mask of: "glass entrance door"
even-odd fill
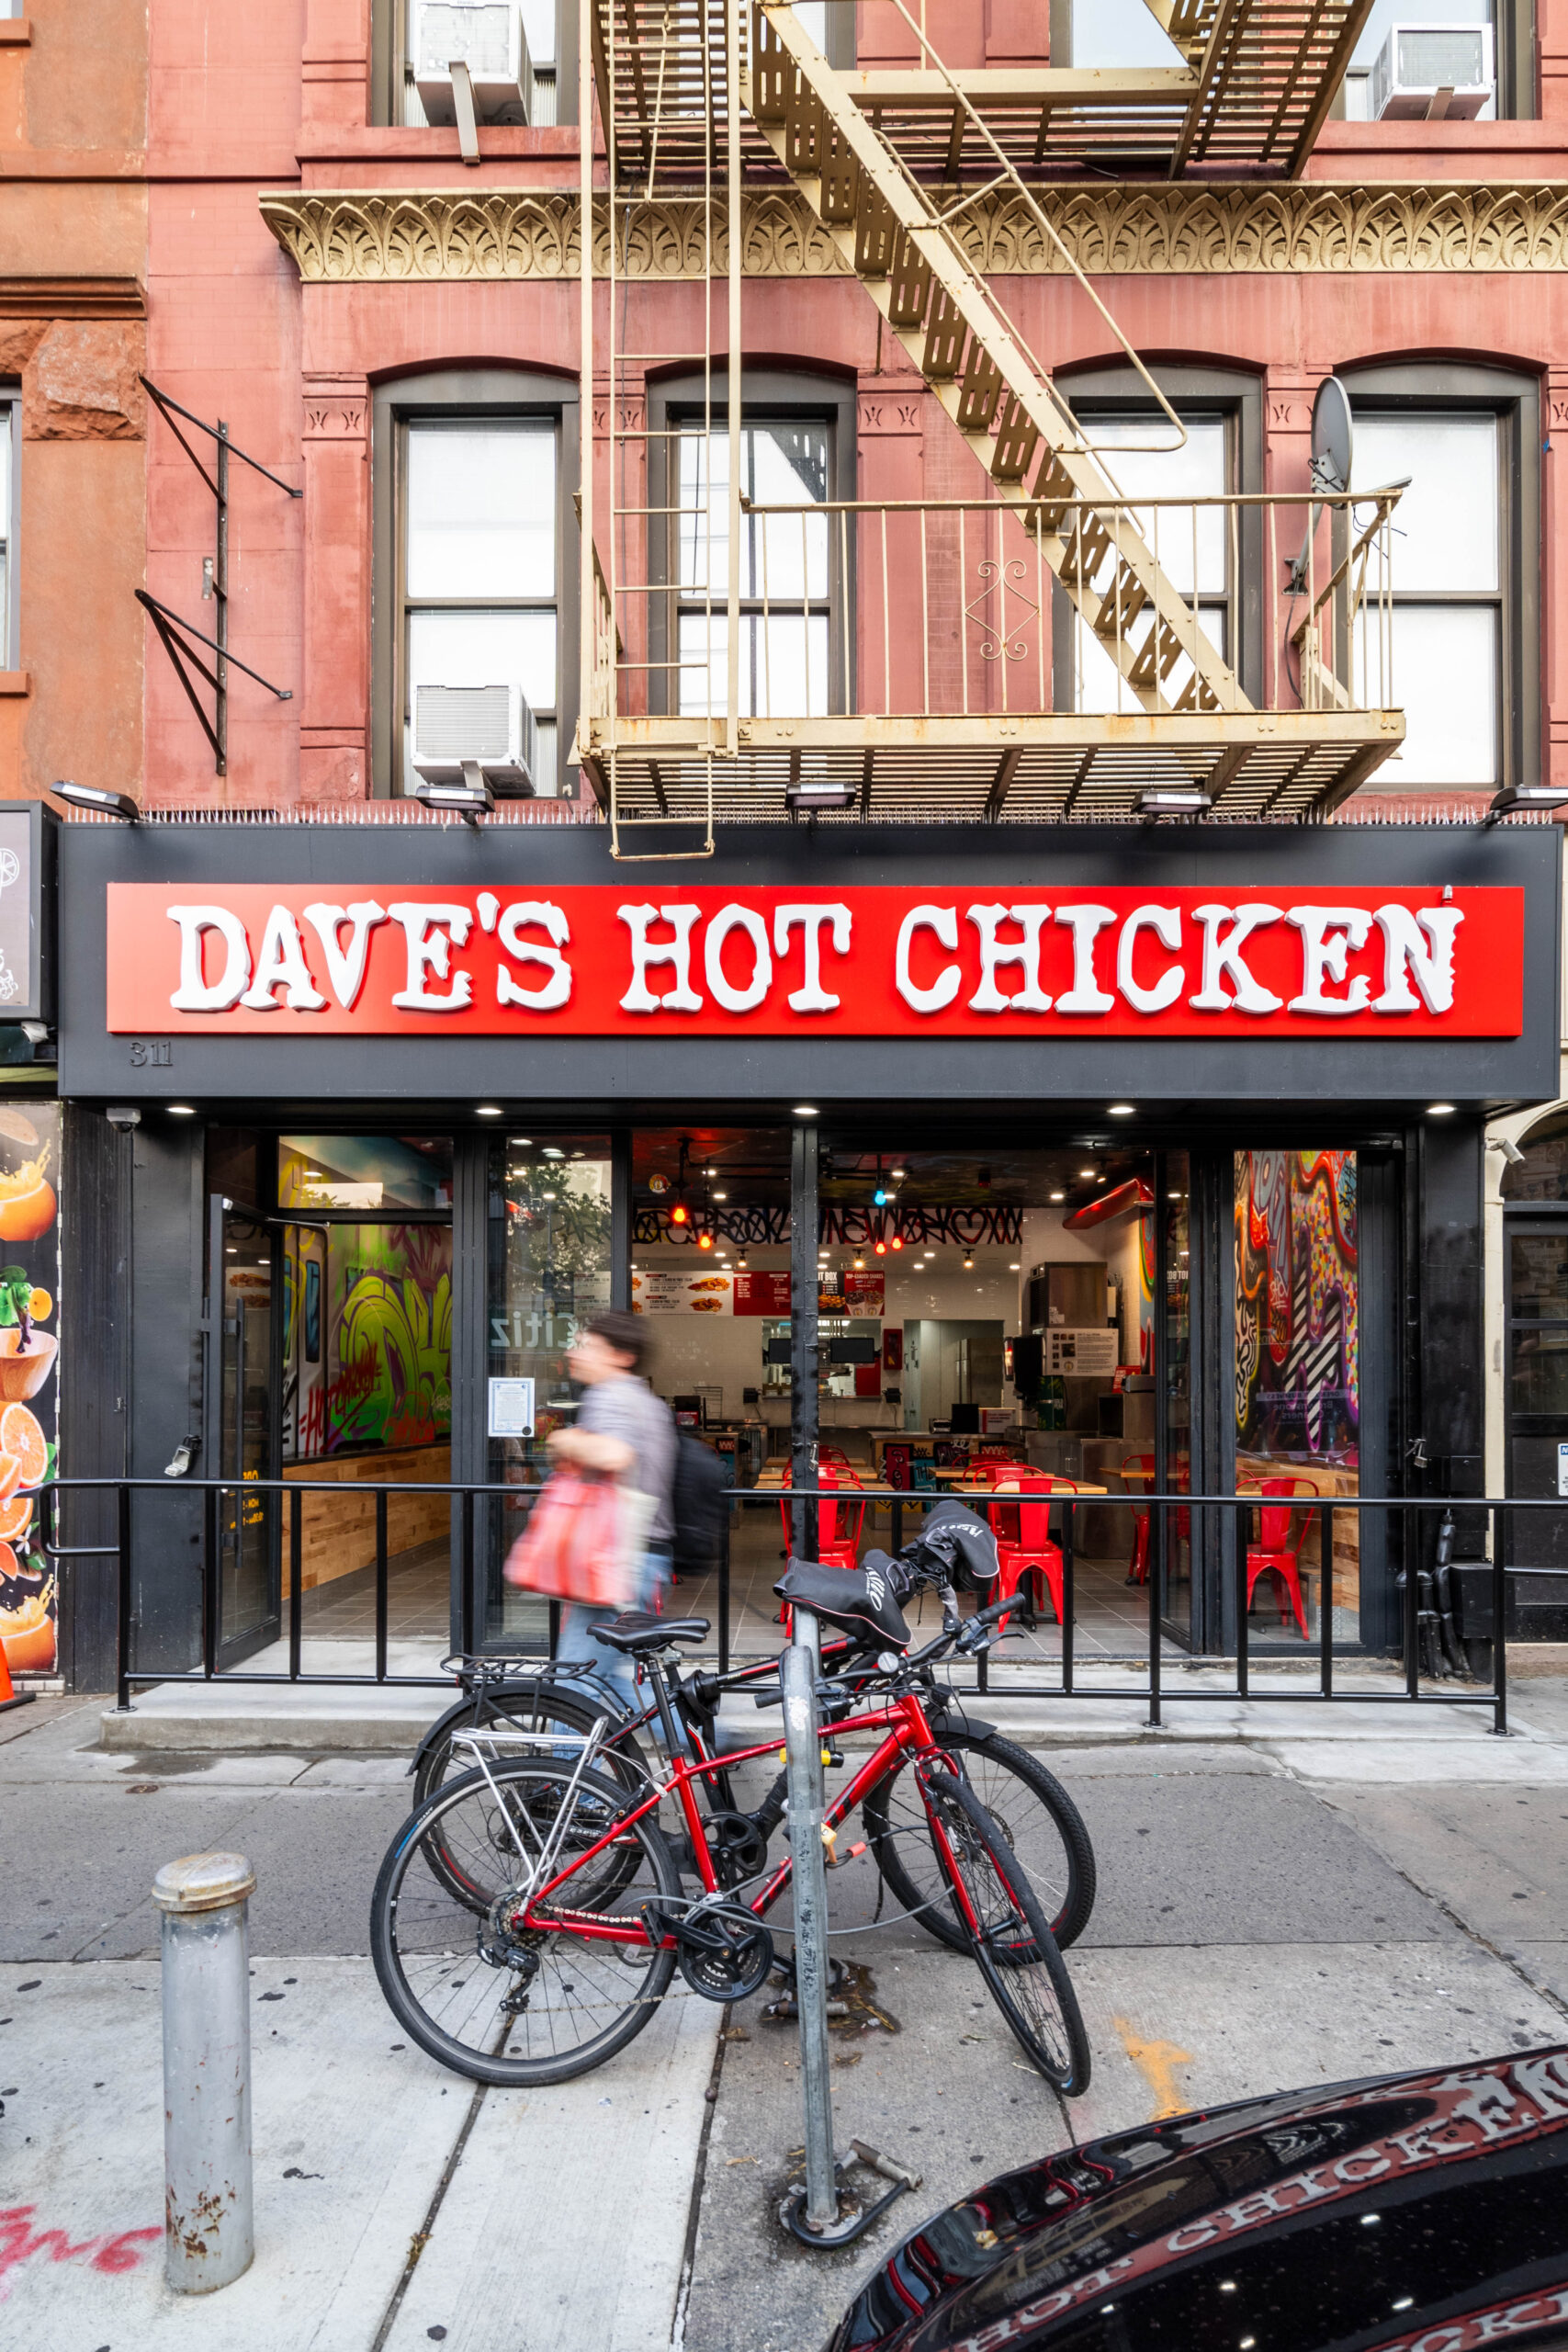
[[[209,1345],[204,1458],[208,1475],[236,1481],[242,1491],[220,1498],[218,1513],[219,1594],[218,1647],[220,1663],[232,1665],[278,1636],[281,1627],[278,1498],[274,1491],[244,1493],[251,1482],[276,1478],[281,1454],[281,1332],[276,1303],[281,1295],[280,1236],[276,1223],[215,1194],[210,1197],[209,1228]]]
[[[1509,1219],[1507,1228],[1506,1492],[1521,1498],[1568,1496],[1568,1220]],[[1510,1566],[1543,1571],[1540,1585],[1521,1579],[1514,1589],[1519,1604],[1560,1605],[1567,1587],[1557,1579],[1568,1570],[1568,1514],[1566,1510],[1510,1514],[1506,1555]]]

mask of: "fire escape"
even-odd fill
[[[1391,701],[1390,521],[1398,491],[1167,496],[1146,463],[1179,448],[1185,434],[1053,225],[1051,181],[1070,165],[1179,178],[1194,165],[1289,177],[1305,161],[1368,14],[1371,0],[1147,0],[1188,65],[1166,70],[949,70],[924,35],[919,1],[894,0],[919,64],[897,71],[836,71],[787,0],[593,0],[583,23],[583,86],[596,89],[607,169],[600,185],[583,142],[583,594],[579,754],[625,855],[703,854],[717,823],[814,814],[834,822],[1198,817],[1299,819],[1328,811],[1398,747],[1404,727]],[[900,349],[929,395],[975,457],[974,489],[957,497],[894,501],[833,497],[803,447],[764,497],[745,439],[743,263],[748,202],[792,196],[881,313],[884,353]],[[1140,379],[1147,429],[1110,442],[1078,416],[976,262],[970,230],[981,207],[1005,203],[1118,341]],[[654,288],[631,261],[679,235],[688,275]],[[684,405],[649,403],[648,383],[675,374],[691,392]]]

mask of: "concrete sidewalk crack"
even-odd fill
[[[686,2315],[692,2289],[709,2150],[716,2112],[727,2044],[725,2036],[733,2014],[732,2005],[726,2004],[722,2014],[709,2080],[705,2095],[705,2109],[694,2171],[679,2284],[670,2341],[671,2352],[682,2352]]]
[[[482,2083],[476,2085],[467,2114],[434,2190],[419,2231],[412,2237],[405,2265],[370,2347],[370,2352],[383,2352],[421,2256],[434,2232],[443,2203],[455,2177],[490,2086]]]

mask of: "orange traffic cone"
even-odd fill
[[[14,1689],[6,1655],[4,1642],[0,1640],[0,1712],[32,1701],[36,1695],[34,1691],[17,1692]]]

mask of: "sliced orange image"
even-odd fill
[[[45,1288],[36,1287],[30,1292],[28,1310],[30,1320],[36,1323],[47,1320],[53,1310],[54,1304],[51,1294]]]
[[[23,1538],[30,1526],[36,1506],[31,1494],[19,1494],[0,1507],[0,1540],[8,1544]],[[4,1569],[4,1560],[0,1557],[0,1570]]]
[[[21,1483],[22,1463],[14,1456],[0,1451],[0,1503],[7,1502],[17,1494]]]
[[[13,1456],[21,1464],[20,1485],[29,1487],[38,1486],[46,1476],[48,1462],[47,1443],[41,1425],[30,1408],[20,1402],[8,1405],[0,1415],[0,1455]]]

